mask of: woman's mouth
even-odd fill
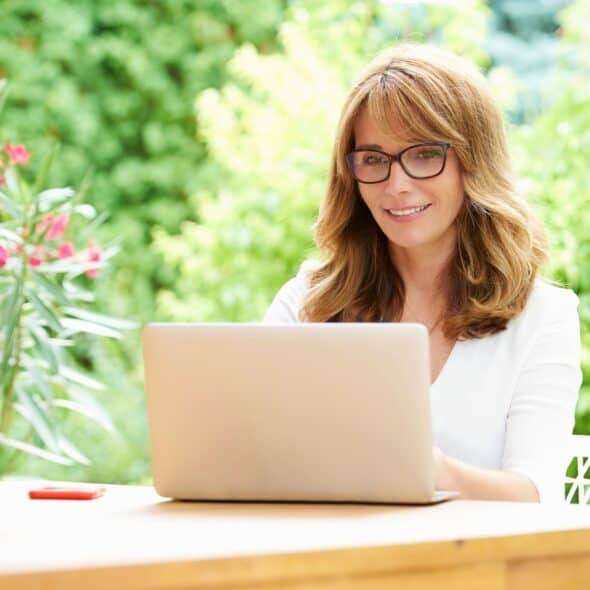
[[[401,221],[402,220],[408,220],[413,219],[419,216],[431,206],[431,203],[429,203],[424,205],[413,207],[401,209],[386,209],[386,211],[391,218]]]

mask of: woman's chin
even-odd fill
[[[410,236],[403,238],[399,236],[388,236],[389,241],[391,246],[394,250],[396,249],[411,250],[418,249],[426,247],[434,241],[430,238],[426,236]]]
[[[437,231],[434,227],[429,231],[423,231],[427,228],[413,228],[413,231],[407,231],[385,232],[390,243],[390,247],[394,249],[409,250],[422,250],[427,252],[431,252],[435,255],[453,248],[456,241],[456,232],[453,226],[449,226],[448,228]]]

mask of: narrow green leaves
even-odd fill
[[[25,442],[10,438],[0,433],[0,444],[9,447],[13,448],[58,464],[67,465],[73,464],[72,460],[68,458],[48,451],[44,449]]]
[[[32,277],[35,283],[49,296],[61,305],[67,306],[71,304],[64,289],[55,281],[51,278],[46,276],[42,273],[32,270]]]
[[[32,289],[27,289],[26,294],[28,299],[32,304],[38,314],[55,332],[59,333],[63,331],[64,327],[56,314],[49,305],[44,302]]]
[[[136,322],[114,318],[86,310],[74,307],[66,307],[63,311],[67,314],[74,317],[113,328],[113,329],[118,330],[136,329],[138,326],[137,322]]]

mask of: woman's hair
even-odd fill
[[[410,136],[418,141],[441,141],[450,143],[458,156],[463,178],[464,202],[456,220],[458,237],[455,252],[444,274],[450,278],[449,305],[442,324],[444,334],[451,339],[477,338],[504,330],[508,321],[521,313],[530,294],[539,268],[546,260],[546,239],[543,229],[514,187],[502,117],[483,76],[466,61],[451,53],[429,46],[402,45],[383,52],[369,65],[347,97],[342,110],[334,146],[328,187],[315,228],[315,240],[324,257],[324,261],[310,272],[310,289],[301,313],[302,319],[315,322],[388,321],[401,317],[405,294],[403,282],[392,261],[387,238],[376,223],[360,195],[357,185],[346,164],[345,154],[354,149],[354,124],[363,107],[383,132],[399,138]]]

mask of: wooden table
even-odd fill
[[[5,590],[89,590],[223,588],[286,590],[317,588],[335,590],[403,588],[437,590],[517,588],[522,589],[590,588],[590,507],[565,505],[552,508],[544,505],[497,502],[453,501],[430,507],[296,504],[243,504],[174,502],[161,498],[149,487],[109,486],[104,497],[91,501],[29,500],[26,493],[31,483],[0,482],[0,589]]]

